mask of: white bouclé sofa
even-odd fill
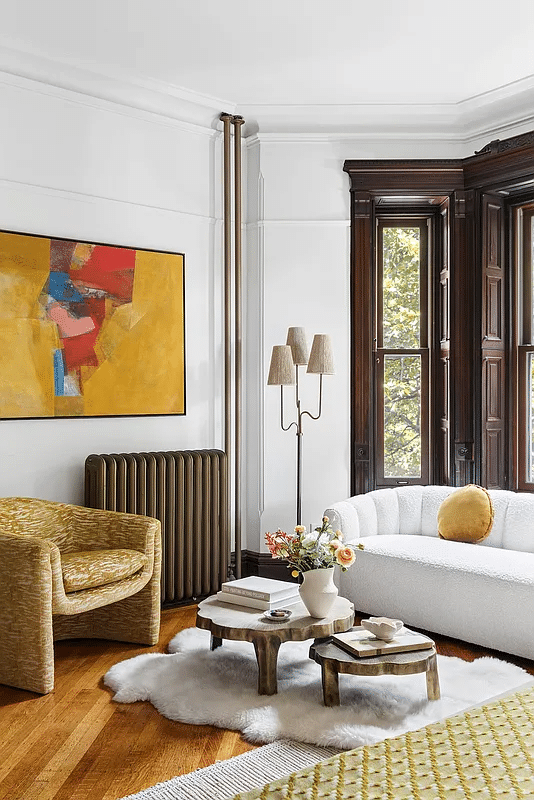
[[[352,601],[356,609],[364,614],[389,616],[402,619],[406,624],[534,660],[534,494],[497,490],[489,490],[494,510],[494,522],[489,536],[479,544],[443,540],[438,536],[437,513],[441,503],[455,488],[445,486],[407,486],[390,489],[380,489],[335,503],[325,511],[333,526],[342,530],[346,542],[363,542],[364,550],[356,553],[356,561],[350,569],[339,576],[339,593]]]

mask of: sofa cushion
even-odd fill
[[[398,534],[399,530],[399,507],[397,494],[395,489],[385,488],[371,491],[366,494],[367,500],[372,500],[376,511],[376,516],[377,526],[376,533],[379,535]],[[372,535],[369,529],[365,535]]]
[[[437,516],[438,510],[442,502],[454,491],[454,487],[434,485],[423,486],[421,512],[421,532],[423,536],[438,537],[438,521]]]
[[[511,495],[506,512],[506,516],[501,547],[529,553],[534,553],[534,494],[528,493],[510,493]]]
[[[461,542],[476,543],[484,540],[489,534],[493,525],[494,513],[491,499],[487,491],[483,488],[473,484],[469,484],[451,493],[440,505],[437,516],[438,522],[438,530],[440,538]]]
[[[517,582],[534,586],[534,555],[516,551],[491,548],[474,548],[467,543],[443,540],[436,537],[398,536],[369,536],[365,541],[365,550],[358,554],[356,561],[360,560],[364,561],[372,555],[380,555],[388,558],[431,565],[437,568],[458,573],[479,574],[494,579],[499,579],[512,583]]]
[[[131,576],[147,565],[148,559],[144,554],[138,551],[126,549],[81,551],[61,555],[61,560],[64,590],[68,593],[93,588],[113,583]]]

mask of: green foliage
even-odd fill
[[[418,228],[385,227],[383,233],[383,348],[410,349],[419,348],[420,344],[420,232]]]
[[[386,477],[416,477],[420,476],[421,454],[420,394],[421,376],[421,360],[419,356],[386,356],[384,367],[384,423],[384,471]]]

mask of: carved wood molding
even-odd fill
[[[389,198],[402,194],[406,197],[448,195],[462,190],[493,187],[495,191],[506,193],[516,192],[534,183],[534,130],[503,140],[494,140],[473,155],[462,159],[383,159],[345,160],[343,169],[349,175],[352,194],[369,193],[375,199],[380,197]]]
[[[474,155],[482,155],[505,152],[505,151],[529,145],[534,145],[534,131],[530,131],[504,140],[497,139],[491,141],[480,150],[474,151]]]

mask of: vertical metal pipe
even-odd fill
[[[296,488],[296,496],[297,500],[296,505],[296,525],[302,525],[302,514],[301,509],[302,505],[301,500],[302,453],[302,430],[297,430],[297,465]]]
[[[302,525],[302,514],[301,510],[302,506],[302,438],[303,434],[302,427],[302,417],[300,396],[299,389],[299,364],[295,365],[295,373],[296,377],[295,384],[296,385],[295,394],[297,419],[296,428],[297,443],[296,466],[296,525]]]
[[[235,544],[236,578],[241,577],[241,448],[242,424],[242,181],[241,158],[241,127],[244,123],[243,118],[235,115],[232,119],[234,127],[234,279],[234,316],[235,327],[234,331],[235,375],[235,401],[234,424],[235,439],[234,446],[235,451],[234,458],[235,477],[234,482]]]
[[[232,115],[227,113],[221,113],[220,118],[223,123],[223,232],[224,242],[223,246],[224,266],[224,403],[224,448],[227,458],[227,465],[231,464],[231,397],[232,385],[231,362],[231,272],[231,257],[232,253],[231,240],[231,129]],[[230,489],[231,481],[227,482],[227,504],[230,509]],[[228,543],[228,565],[230,562],[230,551],[231,545],[229,536]]]

